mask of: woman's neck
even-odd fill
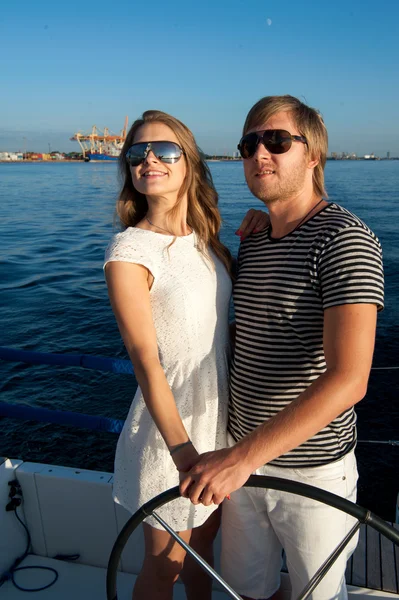
[[[187,202],[184,198],[179,204],[179,213],[176,217],[171,219],[170,213],[175,205],[175,203],[165,207],[165,198],[158,202],[153,199],[147,198],[148,206],[148,210],[145,218],[148,228],[161,231],[168,232],[173,235],[182,236],[190,234],[192,230],[187,224]]]

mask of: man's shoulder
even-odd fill
[[[315,229],[318,230],[319,236],[328,240],[340,235],[350,236],[352,234],[359,237],[369,237],[379,243],[377,236],[365,222],[356,215],[344,207],[334,202],[328,205],[325,210],[319,213],[320,219],[315,220],[314,225]]]
[[[320,213],[323,219],[323,223],[330,225],[334,225],[339,228],[354,227],[359,227],[369,231],[371,231],[369,227],[356,215],[344,207],[334,202],[332,202],[327,206],[325,210]]]

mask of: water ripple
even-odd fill
[[[118,188],[116,165],[88,164],[58,164],[14,165],[0,164],[0,230],[2,242],[2,256],[0,260],[0,303],[1,345],[45,352],[83,353],[127,358],[109,303],[102,267],[105,248],[113,232],[114,206]],[[330,198],[362,217],[379,237],[383,246],[386,275],[386,307],[379,319],[374,365],[396,365],[398,360],[399,262],[399,161],[363,162],[337,161],[327,163],[326,180]],[[122,418],[126,415],[135,387],[134,378],[77,369],[2,363],[0,383],[1,399],[7,401]],[[111,435],[73,431],[67,428],[2,419],[0,423],[0,454],[73,466],[111,470],[116,439]],[[359,406],[359,437],[369,438],[396,439],[399,428],[399,410],[397,400],[398,372],[372,372],[368,396]],[[395,449],[366,448],[359,446],[358,453],[362,475],[360,482],[362,503],[391,519],[397,491],[396,473],[399,454]],[[240,163],[209,163],[220,195],[220,209],[224,220],[221,236],[235,254],[240,242],[234,233],[247,209],[262,206],[248,191]],[[384,488],[382,498],[376,499],[366,484],[371,477]]]

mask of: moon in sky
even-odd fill
[[[267,25],[270,26],[271,26],[272,22],[272,21],[269,17],[267,20]]]

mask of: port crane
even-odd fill
[[[90,132],[86,133],[78,132],[73,135],[70,139],[72,141],[77,141],[82,149],[83,157],[89,160],[91,155],[107,155],[111,157],[118,157],[126,137],[128,121],[127,115],[125,118],[124,126],[119,135],[113,134],[106,126],[102,131],[94,124]]]

